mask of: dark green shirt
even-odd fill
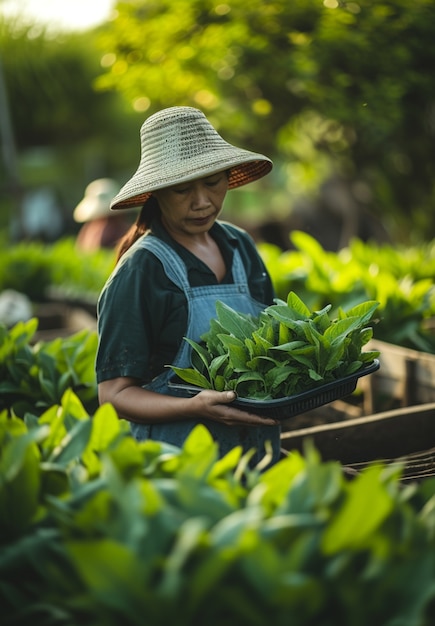
[[[187,329],[187,302],[183,292],[167,277],[159,260],[149,251],[135,244],[125,254],[103,289],[98,302],[98,322],[99,342],[96,364],[97,382],[123,376],[134,377],[147,382],[163,371],[165,366],[171,364]],[[246,273],[251,296],[266,306],[273,303],[274,293],[270,277],[251,237],[244,230],[226,223],[226,229],[217,221],[210,231],[221,251],[228,271],[220,284],[231,284],[233,280],[231,269],[234,249],[238,247]],[[157,236],[171,246],[186,264],[190,287],[218,284],[217,278],[211,269],[193,254],[172,239],[160,222],[156,221],[152,226],[152,236]]]

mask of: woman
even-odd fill
[[[113,199],[110,207],[116,211],[143,205],[136,223],[121,242],[117,266],[105,285],[98,303],[99,345],[96,366],[100,402],[111,402],[120,416],[130,421],[132,433],[138,440],[153,439],[180,446],[197,423],[204,423],[218,444],[221,456],[239,444],[245,451],[256,448],[255,463],[265,455],[265,441],[272,441],[274,462],[278,460],[280,447],[280,426],[275,420],[267,419],[236,409],[231,403],[236,398],[233,392],[202,391],[192,398],[177,397],[167,384],[173,372],[168,366],[190,367],[190,348],[184,337],[198,341],[209,328],[210,319],[216,316],[215,304],[219,299],[238,311],[255,315],[273,302],[274,294],[269,276],[251,238],[244,231],[218,220],[227,191],[258,179],[271,171],[272,162],[265,156],[237,148],[224,141],[199,110],[188,107],[172,107],[155,114],[146,120],[141,129],[141,160],[137,171]]]

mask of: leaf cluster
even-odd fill
[[[27,322],[18,322],[10,331],[0,324],[0,410],[4,409],[21,418],[30,410],[38,415],[54,404],[58,403],[67,389],[74,390],[82,402],[86,404],[88,410],[94,410],[97,405],[97,389],[94,368],[97,340],[97,332],[86,330],[80,331],[67,338],[57,338],[49,342],[41,341],[36,343],[32,341],[38,326],[38,320],[33,318]]]
[[[59,626],[72,624],[117,626],[121,623],[137,626],[175,622],[180,626],[202,623],[215,626],[227,623],[242,626],[263,626],[273,620],[277,625],[312,626],[362,626],[369,623],[429,626],[434,623],[435,573],[435,529],[433,481],[401,490],[399,469],[373,464],[353,480],[347,481],[338,462],[323,463],[314,448],[308,444],[303,455],[296,451],[268,470],[249,469],[238,447],[219,459],[216,444],[204,426],[196,426],[180,450],[155,441],[136,442],[129,433],[127,423],[119,419],[111,405],[104,405],[91,417],[71,390],[38,418],[29,412],[23,420],[0,413],[0,602],[3,626],[32,623]]]
[[[258,318],[237,312],[222,302],[216,302],[217,318],[211,320],[209,331],[201,337],[203,345],[186,338],[192,349],[192,368],[172,367],[173,371],[184,381],[202,388],[236,391],[240,397],[267,400],[287,397],[339,379],[356,372],[380,354],[376,351],[363,352],[362,348],[373,337],[373,329],[369,324],[378,305],[377,301],[368,301],[357,305],[346,312],[339,308],[337,319],[331,320],[329,313],[331,304],[318,311],[311,311],[294,292],[289,292],[286,302],[278,301],[261,312]]]
[[[28,296],[34,302],[43,301],[60,292],[63,297],[96,301],[99,293],[115,264],[114,251],[103,249],[90,253],[78,253],[73,237],[64,237],[51,244],[46,244],[39,242],[23,242],[8,246],[5,241],[0,251],[0,290],[13,289]]]
[[[428,326],[429,319],[435,316],[435,247],[433,243],[417,247],[392,246],[388,244],[380,245],[355,239],[345,248],[336,253],[325,250],[311,235],[301,231],[293,231],[290,236],[295,249],[285,252],[269,244],[259,244],[258,248],[271,276],[277,295],[282,298],[292,289],[312,308],[321,308],[327,304],[332,303],[332,315],[339,307],[348,308],[366,300],[379,301],[379,322],[374,328],[374,338],[420,351],[435,352],[435,339]]]
[[[106,65],[96,84],[101,89],[120,91],[132,107],[141,102],[147,115],[161,108],[182,103],[201,107],[229,141],[240,142],[283,163],[283,175],[278,184],[288,184],[287,193],[291,196],[304,179],[305,188],[315,189],[332,169],[351,179],[363,180],[373,192],[372,212],[388,219],[389,231],[409,242],[411,232],[424,242],[433,238],[433,128],[431,103],[434,97],[432,70],[435,60],[434,39],[435,9],[433,0],[414,0],[411,11],[407,0],[367,0],[363,3],[271,0],[267,2],[235,0],[227,4],[206,0],[164,0],[157,2],[119,3],[118,17],[101,32],[101,52],[111,54],[112,63]]]

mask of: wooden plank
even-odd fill
[[[380,370],[360,381],[360,387],[365,395],[364,413],[373,413],[384,408],[392,408],[396,400],[400,406],[407,406],[435,402],[435,355],[410,349],[380,341],[373,340],[367,344],[367,349],[380,351]],[[390,398],[392,402],[390,407],[385,407],[386,398]]]
[[[324,460],[337,460],[345,464],[350,464],[388,458],[395,458],[415,452],[423,451],[435,446],[435,402],[426,404],[407,407],[335,423],[325,424],[303,429],[283,432],[281,438],[281,445],[286,451],[296,450],[303,451],[304,440],[311,439]]]

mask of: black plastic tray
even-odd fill
[[[232,404],[238,408],[269,418],[284,420],[316,408],[351,394],[355,389],[359,378],[372,373],[379,369],[380,363],[378,359],[374,359],[374,361],[348,376],[289,397],[270,400],[258,400],[246,398],[237,398]],[[185,397],[192,397],[204,389],[181,382],[179,378],[173,378],[168,383],[170,388],[176,391],[177,395]]]

